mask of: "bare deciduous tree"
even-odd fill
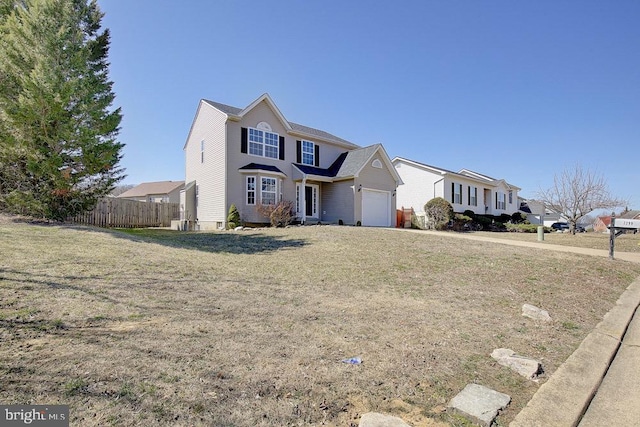
[[[575,233],[575,225],[581,218],[598,209],[611,209],[625,205],[627,201],[614,197],[611,193],[603,176],[591,170],[584,169],[578,164],[573,167],[565,169],[561,174],[554,176],[554,183],[552,187],[538,192],[538,197],[547,207],[565,216],[569,222],[571,233]]]

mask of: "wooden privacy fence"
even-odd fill
[[[104,198],[99,201],[93,210],[70,219],[70,222],[107,228],[113,227],[118,228],[168,227],[171,225],[171,220],[179,219],[180,211],[178,203],[164,203],[144,202],[132,200],[115,198]]]

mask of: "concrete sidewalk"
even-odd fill
[[[635,314],[625,334],[621,345],[594,398],[579,424],[580,427],[592,427],[609,425],[622,426],[640,425],[640,310],[636,309]]]
[[[617,426],[633,426],[640,425],[640,316],[638,308],[640,304],[640,278],[637,278],[625,291],[604,318],[572,354],[537,391],[524,409],[518,414],[510,425],[511,427],[550,426],[579,426],[584,427]]]
[[[542,249],[543,250],[550,250],[560,252],[573,253],[592,256],[605,257],[609,258],[609,253],[608,249],[593,249],[551,244],[535,240],[529,241],[523,241],[495,238],[484,236],[479,236],[473,233],[444,232],[440,231],[421,230],[396,228],[395,230],[433,235],[443,237],[447,237],[488,242],[514,246]],[[614,260],[623,260],[638,263],[640,263],[640,253],[614,251]]]
[[[623,293],[614,306],[574,352],[537,391],[527,405],[514,419],[509,427],[543,427],[554,426],[563,427],[640,426],[640,278],[637,278]],[[543,242],[530,242],[506,240],[463,233],[430,232],[437,235],[525,247],[573,253],[592,256],[609,257],[608,251],[547,244]],[[615,252],[614,259],[640,263],[640,253]]]

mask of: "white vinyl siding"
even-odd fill
[[[423,213],[425,204],[434,197],[446,197],[444,190],[444,181],[441,176],[429,172],[421,169],[413,165],[400,161],[396,161],[394,165],[404,184],[397,187],[397,208],[412,208],[419,214]]]
[[[227,169],[226,158],[226,115],[202,101],[197,112],[185,148],[185,179],[187,183],[195,181],[198,191],[196,212],[189,213],[201,223],[211,222],[211,227],[215,226],[215,221],[226,221],[227,210],[226,201],[227,194],[225,185]],[[206,152],[206,158],[203,164],[202,147]]]

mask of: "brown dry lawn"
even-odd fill
[[[356,227],[316,226],[215,233],[180,233],[164,230],[110,231],[88,228],[28,224],[3,220],[0,229],[0,403],[70,404],[73,426],[123,425],[306,426],[356,426],[362,413],[374,410],[399,416],[415,426],[464,425],[464,421],[443,411],[446,403],[468,383],[475,382],[511,395],[513,401],[498,418],[498,425],[507,425],[541,385],[528,380],[495,363],[489,355],[494,348],[505,347],[542,361],[547,374],[553,373],[608,311],[626,286],[640,274],[640,266],[622,261],[454,239],[447,237]],[[520,315],[523,302],[547,309],[555,321],[541,325]],[[356,355],[364,359],[362,365],[346,365],[340,360]]]

